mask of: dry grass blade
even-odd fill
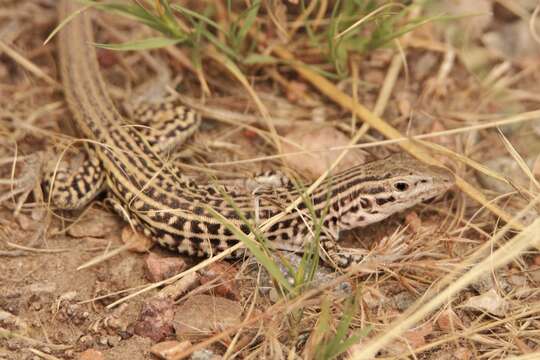
[[[266,123],[266,125],[270,131],[275,146],[279,153],[281,148],[281,144],[277,132],[266,107],[259,98],[254,89],[250,85],[246,78],[242,73],[238,67],[229,59],[223,56],[215,51],[212,50],[208,52],[215,60],[224,65],[229,72],[234,75],[237,80],[242,84],[252,98]]]
[[[363,149],[387,145],[391,145],[418,140],[423,140],[433,138],[440,136],[447,136],[460,134],[476,130],[486,129],[528,121],[532,121],[537,120],[540,115],[540,110],[525,112],[520,114],[499,120],[487,122],[483,124],[479,124],[447,130],[439,131],[408,137],[403,137],[366,143],[352,145],[331,147],[325,150],[320,150],[320,152],[335,151],[340,151],[346,149],[354,148]],[[259,157],[255,158],[240,160],[208,163],[207,166],[225,166],[277,159],[289,156],[304,154],[312,154],[318,152],[314,150],[308,151],[298,151]],[[431,147],[442,153],[452,153],[450,150],[432,143],[422,142],[426,147]],[[455,158],[465,163],[472,163],[472,160],[456,154]]]
[[[47,347],[54,350],[60,350],[58,351],[69,349],[73,347],[72,345],[60,345],[42,342],[43,341],[36,340],[27,336],[21,335],[15,332],[2,328],[0,328],[0,338],[8,339],[13,338],[34,346],[40,346]]]
[[[502,325],[510,323],[519,319],[527,319],[536,314],[540,311],[540,309],[537,305],[532,308],[520,311],[516,314],[484,323],[478,323],[468,328],[461,331],[457,331],[430,343],[415,349],[416,354],[431,350],[449,343],[454,342],[462,338],[471,337],[478,333],[488,331]],[[383,360],[390,359],[386,358],[380,358]]]
[[[530,15],[529,14],[526,8],[524,7],[523,3],[517,2],[519,1],[505,0],[497,0],[495,1],[504,7],[512,13],[520,17],[524,20],[528,20]]]
[[[60,84],[53,79],[37,66],[28,60],[23,56],[10,47],[2,41],[0,39],[0,52],[4,52],[16,62],[24,68],[33,74],[37,77],[43,80],[49,84],[57,88],[61,88]]]
[[[37,349],[29,348],[28,351],[36,355],[37,356],[46,360],[59,360],[61,359],[57,357],[46,353],[38,350]]]
[[[538,33],[536,25],[536,21],[540,12],[540,3],[535,9],[529,21],[529,26],[530,32],[533,38],[536,42],[540,44],[540,36]]]
[[[529,179],[535,185],[536,189],[540,190],[540,183],[536,179],[534,175],[524,160],[515,148],[502,132],[499,129],[499,134],[502,140],[505,147],[509,152],[514,159],[518,164],[520,168]]]
[[[519,356],[512,356],[507,358],[507,360],[536,360],[540,358],[540,352],[533,352],[533,353],[521,355]]]
[[[373,113],[377,116],[382,115],[391,96],[395,83],[398,78],[403,62],[403,58],[401,54],[396,54],[393,58],[389,68],[386,75],[385,80],[381,89],[374,108]]]
[[[122,298],[106,306],[106,308],[109,309],[113,308],[122,303],[141,294],[164,285],[177,281],[185,276],[200,270],[219,260],[224,258],[231,254],[235,251],[243,248],[243,244],[239,243],[218,254],[205,260],[183,272],[161,281],[153,283]]]
[[[68,248],[58,249],[46,249],[29,247],[17,244],[10,242],[6,242],[6,245],[12,248],[29,252],[40,253],[58,253],[70,251],[72,250]]]
[[[79,271],[90,267],[105,261],[125,251],[130,249],[133,245],[134,244],[130,242],[123,245],[117,248],[100,255],[93,258],[87,262],[79,266],[76,270]]]
[[[492,170],[484,165],[473,160],[463,155],[442,146],[437,144],[425,141],[419,141],[418,143],[425,147],[430,148],[442,154],[447,155],[480,172],[500,181],[511,185],[507,178],[500,174]]]

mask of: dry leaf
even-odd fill
[[[289,133],[285,135],[285,138],[298,146],[291,145],[289,142],[283,142],[283,153],[303,151],[303,149],[312,153],[294,155],[285,157],[285,161],[288,166],[310,179],[315,179],[325,172],[340,154],[342,150],[334,150],[330,151],[331,148],[348,145],[350,139],[332,126],[324,125],[301,126],[297,127]],[[363,152],[358,149],[351,149],[339,164],[335,170],[337,172],[365,162],[365,156]]]
[[[508,304],[506,300],[499,296],[499,295],[495,289],[492,289],[487,292],[481,295],[469,298],[465,303],[463,307],[478,310],[485,311],[494,315],[499,316],[504,316],[508,309]]]
[[[451,331],[455,331],[462,328],[463,324],[460,319],[455,312],[451,309],[447,309],[442,311],[437,318],[436,323],[439,328],[440,329],[447,332]]]

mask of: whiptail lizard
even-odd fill
[[[159,157],[164,144],[179,144],[198,128],[200,119],[192,110],[165,104],[159,110],[151,107],[139,112],[140,117],[162,116],[162,121],[158,128],[142,130],[126,120],[118,111],[109,96],[98,65],[89,15],[82,12],[61,29],[58,41],[60,66],[66,99],[81,134],[86,138],[87,159],[79,170],[71,174],[59,169],[47,183],[49,198],[56,207],[70,209],[82,207],[105,187],[115,210],[124,218],[134,223],[137,229],[169,249],[190,255],[207,256],[225,250],[238,242],[234,235],[211,215],[206,206],[212,207],[244,232],[249,234],[249,227],[241,221],[237,212],[226,198],[230,198],[238,209],[251,221],[255,219],[265,220],[281,212],[283,208],[278,204],[286,204],[302,193],[290,184],[259,190],[255,196],[252,192],[196,183],[181,174],[179,170]],[[335,175],[318,187],[310,196],[317,216],[323,216],[324,231],[320,237],[323,259],[334,266],[346,267],[362,258],[336,244],[341,231],[375,223],[425,200],[442,194],[453,185],[454,177],[448,170],[428,165],[403,155],[395,155],[388,158],[355,167]],[[276,246],[302,251],[306,241],[311,241],[309,215],[306,204],[301,203],[296,210],[287,214],[264,234],[267,240]],[[81,8],[75,1],[61,0],[59,7],[60,20]]]

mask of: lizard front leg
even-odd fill
[[[348,268],[352,265],[361,263],[365,258],[365,254],[361,254],[362,250],[341,247],[338,243],[336,239],[329,235],[321,234],[319,241],[322,249],[322,258],[327,264],[335,268],[343,270]]]

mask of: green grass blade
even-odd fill
[[[331,334],[330,325],[315,330],[320,332],[313,335],[319,337],[320,341],[316,349],[318,359],[334,359],[347,350],[351,346],[367,335],[371,331],[371,327],[367,327],[353,332],[350,336],[347,336],[353,319],[357,312],[358,306],[358,301],[360,298],[360,293],[358,290],[355,295],[347,301],[340,320],[337,326],[335,333]],[[325,308],[329,306],[323,302],[321,309],[321,314],[319,318],[319,322],[327,321],[329,325],[331,321],[327,320],[329,309]],[[321,330],[326,330],[321,337]]]
[[[60,22],[53,30],[45,40],[43,44],[46,45],[65,25],[66,24],[72,20],[81,13],[94,6],[95,5],[91,4],[79,9],[71,14]]]
[[[184,6],[177,4],[172,4],[171,7],[173,9],[185,16],[196,19],[203,22],[221,32],[224,32],[220,25],[207,17],[200,14],[184,7]]]
[[[243,61],[244,64],[249,65],[268,65],[277,64],[281,62],[280,60],[275,57],[268,55],[259,54],[257,53],[252,53],[254,54],[249,54]]]
[[[174,39],[168,38],[157,37],[153,38],[149,38],[141,40],[136,40],[128,42],[117,44],[110,44],[94,43],[95,46],[100,48],[117,51],[121,51],[144,50],[151,49],[160,48],[176,44],[186,40],[184,39]]]
[[[176,37],[181,37],[185,35],[185,31],[181,29],[170,5],[168,0],[159,0],[159,3],[164,11],[159,12],[159,17],[164,25],[169,31],[171,36]]]
[[[337,357],[347,350],[353,345],[357,343],[364,337],[368,335],[372,331],[372,326],[366,326],[365,328],[359,329],[353,332],[353,334],[343,341],[336,345],[333,352],[329,354],[329,359]]]
[[[437,20],[442,19],[438,16],[433,16],[420,19],[416,19],[405,25],[400,29],[393,31],[389,31],[384,33],[380,36],[374,36],[367,44],[367,50],[375,49],[383,46],[389,42],[427,23]]]
[[[90,0],[77,0],[78,2],[92,6],[100,10],[114,12],[121,16],[136,20],[168,36],[178,37],[187,36],[178,26],[174,17],[157,15],[152,13],[138,2],[135,5],[118,2],[98,2]],[[165,9],[168,8],[164,6]]]
[[[357,296],[352,297],[354,298],[348,300],[345,306],[342,317],[339,322],[334,336],[328,347],[328,353],[333,356],[337,356],[340,352],[342,343],[346,338],[350,323],[352,322],[352,320],[356,313],[356,302],[355,300]]]
[[[255,241],[245,234],[236,226],[208,205],[207,208],[213,217],[233,233],[237,239],[243,243],[256,258],[257,260],[280,285],[291,293],[294,293],[294,290],[281,272],[278,265],[272,260],[270,256],[261,249],[261,244]],[[251,232],[256,236],[257,230]],[[250,228],[249,222],[245,222]]]
[[[242,26],[240,27],[237,35],[239,40],[242,41],[244,40],[255,21],[260,8],[260,0],[256,0],[251,7],[250,7],[242,14],[240,18],[244,20]]]
[[[240,59],[239,55],[231,48],[218,39],[218,38],[208,31],[207,30],[203,30],[203,34],[208,41],[214,45],[225,54],[230,58],[239,61]]]

